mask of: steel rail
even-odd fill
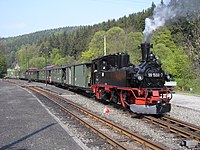
[[[41,93],[41,91],[46,94],[52,97],[59,99],[72,106],[84,113],[92,117],[98,121],[105,124],[111,128],[117,130],[117,131],[122,133],[127,136],[133,140],[134,140],[140,143],[146,147],[147,148],[158,150],[170,149],[159,143],[153,142],[129,130],[119,126],[113,123],[112,122],[102,118],[84,108],[83,108],[72,102],[62,97],[61,96],[54,93],[52,93],[43,89],[36,87],[30,87],[30,86],[26,88],[28,88],[35,91],[37,90],[38,91]],[[109,135],[102,135],[102,133],[100,133],[101,135],[99,136],[104,136],[103,138],[108,137],[108,142],[111,142],[109,143],[113,144],[113,142],[115,147],[119,142],[113,141],[113,139],[111,139],[107,136]],[[96,128],[91,126],[87,123],[85,123],[85,121],[80,118],[81,122],[82,122],[93,129],[96,132],[100,132]],[[123,149],[129,149],[122,146],[118,146],[122,148]],[[63,110],[67,109],[62,106],[60,106]],[[74,116],[75,118],[79,118],[78,116]]]
[[[200,132],[200,127],[193,124],[184,122],[180,120],[173,118],[169,116],[166,115],[161,118],[167,121],[169,121],[173,123],[178,124],[181,126],[183,126],[188,128],[192,131],[196,132]]]
[[[196,126],[189,123],[184,122],[168,116],[164,116],[160,118],[158,118],[151,116],[144,116],[144,119],[160,126],[164,128],[166,128],[170,130],[172,132],[186,138],[196,140],[200,145],[200,128]]]

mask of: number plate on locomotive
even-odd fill
[[[154,78],[158,77],[158,78],[163,76],[163,74],[161,73],[148,73],[148,77],[156,77]]]

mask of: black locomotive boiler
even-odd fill
[[[142,61],[140,65],[136,66],[132,65],[129,59],[129,55],[125,53],[121,53],[110,55],[104,56],[96,59],[92,61],[91,68],[91,86],[93,93],[95,93],[97,99],[104,101],[113,102],[117,103],[121,105],[125,108],[129,107],[133,112],[143,114],[164,114],[171,111],[171,106],[170,102],[171,98],[171,89],[164,86],[165,82],[170,79],[170,75],[166,74],[162,69],[161,64],[157,59],[155,55],[150,51],[151,46],[150,43],[141,43]]]

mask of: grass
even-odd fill
[[[190,80],[185,83],[181,82],[183,81],[180,82],[180,79],[177,83],[177,87],[175,87],[175,91],[182,93],[193,94],[195,94],[200,95],[200,79],[196,79],[194,80]]]

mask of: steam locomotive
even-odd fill
[[[136,66],[130,63],[129,55],[125,53],[121,53],[103,56],[93,60],[91,63],[85,63],[73,65],[59,67],[53,66],[42,69],[32,68],[19,72],[19,78],[29,80],[43,82],[47,83],[66,87],[70,89],[75,90],[93,93],[98,100],[106,102],[113,102],[123,106],[126,110],[127,108],[136,113],[143,114],[164,114],[170,112],[171,108],[170,101],[172,97],[172,92],[171,88],[165,86],[165,82],[170,80],[171,75],[167,74],[163,71],[160,63],[155,56],[149,49],[153,46],[149,43],[141,43],[142,60],[140,65]]]
[[[171,91],[172,90],[164,86],[166,81],[168,81],[172,78],[170,74],[166,74],[162,69],[161,64],[156,57],[149,49],[153,46],[149,43],[141,43],[142,61],[140,65],[136,66],[130,64],[129,55],[124,53],[105,56],[96,59],[92,61],[91,72],[91,86],[93,93],[95,93],[97,99],[105,101],[114,102],[120,104],[125,108],[130,108],[133,112],[141,114],[164,114],[171,111],[171,106],[170,101],[172,97]]]

